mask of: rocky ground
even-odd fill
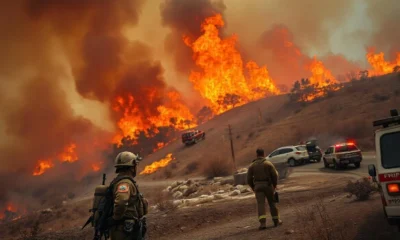
[[[371,199],[363,202],[356,201],[348,196],[343,190],[345,185],[351,178],[344,175],[315,175],[291,177],[281,182],[279,188],[281,200],[279,204],[280,214],[284,224],[277,228],[272,228],[272,222],[268,222],[269,228],[264,231],[257,231],[258,226],[254,194],[245,186],[234,186],[227,180],[217,178],[211,181],[191,180],[176,182],[163,189],[153,189],[153,195],[148,193],[152,207],[148,217],[148,239],[276,239],[400,239],[400,235],[396,232],[396,228],[387,225],[382,213],[380,200],[377,195],[373,195]],[[31,215],[1,226],[0,231],[1,239],[21,239],[21,230],[30,230],[35,220],[39,220],[39,239],[48,240],[80,239],[85,240],[92,239],[92,229],[79,230],[80,226],[84,223],[88,214],[86,210],[91,206],[89,201],[82,201],[70,206],[60,206],[56,208],[43,210]]]

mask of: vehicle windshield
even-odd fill
[[[399,146],[400,140],[400,132],[394,132],[396,133],[391,133],[385,134],[381,137],[380,142],[381,158],[382,166],[385,168],[393,168],[400,167],[400,150]]]
[[[359,150],[358,149],[355,145],[345,145],[343,146],[337,146],[335,150],[336,150],[337,153],[351,151]]]
[[[306,149],[306,147],[304,146],[296,146],[296,150],[301,151],[305,151]]]
[[[185,137],[189,137],[193,135],[193,132],[187,132],[189,133],[185,133],[181,136]]]

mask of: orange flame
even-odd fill
[[[54,165],[52,161],[50,160],[39,160],[35,169],[33,173],[33,176],[37,176],[41,175],[48,169],[52,168]]]
[[[163,142],[158,142],[157,145],[153,150],[153,152],[154,152],[166,146],[166,145],[168,145]]]
[[[75,143],[71,143],[65,147],[63,152],[59,154],[58,154],[57,158],[62,162],[70,162],[70,163],[74,162],[78,160],[78,157],[76,153],[76,145]],[[49,158],[45,160],[38,160],[35,168],[32,174],[33,176],[37,176],[41,175],[51,168],[54,167],[53,160],[54,159]]]
[[[254,62],[246,63],[247,75],[245,75],[243,60],[239,52],[236,48],[237,37],[234,35],[226,39],[219,38],[219,28],[224,26],[224,22],[221,15],[217,15],[206,19],[201,26],[203,34],[198,39],[193,42],[186,36],[182,36],[185,44],[191,47],[196,65],[202,69],[202,72],[192,71],[190,76],[190,80],[193,84],[195,89],[199,91],[203,98],[209,100],[211,109],[217,114],[224,112],[234,107],[239,106],[251,101],[257,100],[264,97],[269,94],[278,94],[279,91],[272,80],[266,67],[260,67]]]
[[[308,67],[312,74],[312,75],[309,79],[311,84],[317,85],[317,87],[325,87],[333,83],[337,83],[338,82],[334,76],[332,74],[324,65],[321,61],[317,60],[315,56],[313,60]]]
[[[94,162],[91,166],[93,171],[96,172],[97,172],[101,169],[99,164],[95,163]]]
[[[8,220],[16,220],[20,218],[17,213],[17,207],[11,203],[7,203],[6,207],[0,211],[0,220],[4,220],[6,216],[6,212],[14,214],[11,216],[12,218]]]
[[[147,166],[145,168],[140,174],[141,175],[145,174],[149,174],[153,173],[159,169],[162,168],[166,167],[171,161],[175,159],[172,155],[172,153],[170,153],[166,155],[166,157]]]
[[[375,49],[373,48],[369,48],[366,56],[368,61],[372,67],[370,71],[370,75],[373,76],[383,75],[385,74],[392,73],[397,65],[398,66],[400,67],[400,52],[397,53],[397,57],[395,61],[391,62],[389,62],[385,61],[384,54],[383,52],[377,53],[375,53]]]
[[[62,152],[59,156],[60,161],[65,162],[74,162],[78,160],[78,157],[75,151],[76,147],[76,144],[72,143],[65,147],[64,152]]]
[[[157,128],[162,127],[173,127],[174,129],[181,130],[192,128],[196,126],[194,122],[194,117],[187,107],[183,103],[179,93],[175,91],[169,91],[166,96],[167,98],[165,104],[157,107],[158,115],[149,117],[145,117],[140,111],[138,106],[133,96],[129,94],[126,99],[121,96],[117,97],[113,110],[120,113],[123,115],[117,123],[120,132],[116,134],[113,140],[114,143],[120,144],[123,137],[129,136],[134,140],[133,144],[137,143],[136,139],[140,132],[143,131],[146,137],[152,137],[159,132]]]

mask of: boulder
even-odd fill
[[[182,185],[178,187],[178,190],[182,192],[189,188],[187,185]]]
[[[213,178],[214,182],[216,182],[220,181],[224,178],[221,177],[215,177]]]
[[[53,212],[53,210],[49,208],[41,210],[41,214],[48,214]]]
[[[247,185],[247,172],[243,172],[245,173],[238,173],[234,174],[234,185]]]
[[[233,191],[228,195],[231,196],[235,196],[240,195],[241,192],[239,190],[235,190]]]
[[[173,198],[177,199],[183,196],[182,192],[178,191],[177,191],[173,194]]]
[[[218,193],[216,194],[222,194],[226,192],[224,190],[220,190],[216,192]]]
[[[191,185],[190,187],[183,191],[183,196],[186,197],[187,197],[193,193],[194,193],[198,190],[197,189],[196,185]]]
[[[214,195],[214,199],[218,200],[226,198],[226,196],[221,194],[214,194],[213,197]]]

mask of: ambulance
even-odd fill
[[[375,133],[376,163],[368,166],[369,175],[372,177],[373,181],[377,182],[379,187],[384,213],[390,225],[397,225],[400,231],[400,117],[397,110],[391,110],[390,113],[391,117],[379,120],[373,122],[373,126],[378,128]]]

